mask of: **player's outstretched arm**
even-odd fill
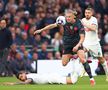
[[[89,30],[93,31],[97,30],[97,26],[95,24],[91,25],[85,25],[85,24],[83,25],[89,29]]]
[[[85,35],[84,34],[80,34],[80,40],[78,44],[78,46],[82,45],[83,41],[84,43]]]
[[[0,85],[22,85],[29,84],[33,81],[30,79],[27,80],[23,82],[5,82]]]
[[[80,34],[80,40],[78,44],[73,48],[73,50],[75,53],[82,44],[85,38],[85,35],[84,34]]]
[[[52,29],[58,26],[55,22],[54,24],[51,24],[41,29],[35,31],[34,34],[34,35],[42,32],[43,31]]]

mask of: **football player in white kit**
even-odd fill
[[[82,22],[84,26],[85,30],[85,39],[83,43],[83,45],[86,49],[86,50],[90,52],[91,54],[92,55],[98,59],[102,65],[105,71],[106,75],[106,81],[108,81],[108,67],[106,61],[103,56],[102,53],[101,46],[99,42],[98,33],[98,24],[97,20],[93,15],[92,17],[93,13],[93,9],[91,8],[87,8],[85,11],[85,18],[82,19]]]
[[[22,81],[21,82],[17,82],[11,83],[13,82],[6,82],[2,84],[9,85],[15,85],[22,84],[20,85],[25,84],[75,84],[77,82],[78,78],[78,74],[76,73],[75,72],[70,74],[70,76],[63,76],[59,74],[55,73],[40,74],[32,73],[27,73],[24,71],[20,71],[17,76],[18,79]]]

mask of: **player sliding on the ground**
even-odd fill
[[[88,74],[90,78],[90,83],[91,85],[95,85],[95,81],[92,75],[90,67],[86,60],[85,56],[85,52],[84,52],[82,44],[85,38],[85,33],[84,28],[81,22],[76,16],[76,12],[73,10],[67,10],[65,13],[65,17],[63,16],[61,16],[65,18],[63,19],[62,19],[58,17],[56,23],[52,24],[49,25],[39,30],[37,30],[33,33],[35,34],[39,33],[43,31],[52,29],[59,26],[60,27],[64,29],[62,29],[63,31],[63,45],[64,43],[63,52],[64,50],[62,57],[62,65],[65,66],[67,65],[70,60],[72,56],[72,55],[77,54],[80,59],[80,61],[83,65],[85,70]]]
[[[78,74],[76,73],[75,72],[70,74],[70,76],[63,76],[59,74],[55,73],[40,74],[32,73],[27,73],[23,71],[22,71],[18,73],[17,76],[18,79],[22,81],[21,82],[17,82],[11,83],[13,82],[6,82],[2,84],[5,85],[17,85],[22,84],[20,85],[25,84],[75,84],[77,82],[78,78]]]

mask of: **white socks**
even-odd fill
[[[102,65],[105,71],[105,74],[108,75],[108,68],[106,60]]]
[[[73,84],[75,84],[77,82],[78,78],[78,74],[74,72],[71,76],[72,85]]]

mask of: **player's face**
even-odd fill
[[[6,21],[5,20],[1,20],[0,23],[0,27],[5,28],[6,26]]]
[[[66,13],[65,16],[67,22],[69,23],[73,22],[73,21],[75,17],[72,13]]]
[[[22,81],[24,81],[28,78],[26,78],[26,73],[23,73],[19,75],[19,79]]]
[[[92,11],[90,10],[85,10],[85,17],[86,19],[90,19],[92,15]]]

